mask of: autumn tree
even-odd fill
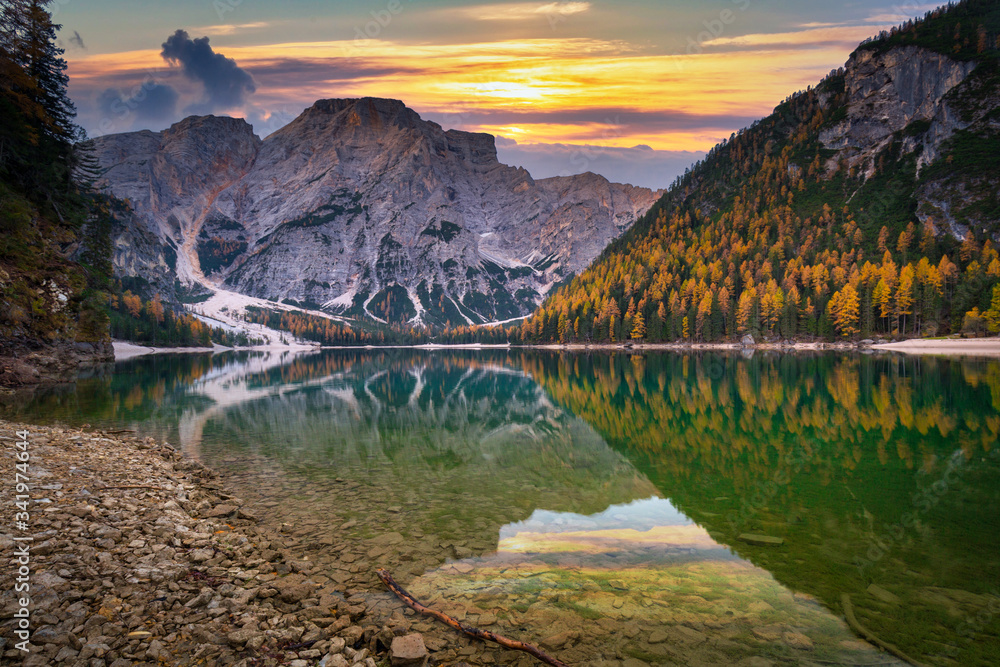
[[[138,318],[142,310],[142,302],[141,298],[130,291],[126,291],[122,297],[122,301],[129,314],[134,318]]]
[[[987,323],[988,331],[995,333],[1000,333],[1000,283],[993,288],[992,295],[991,306],[983,315]]]
[[[633,318],[633,325],[631,333],[631,339],[643,339],[646,335],[646,327],[642,313],[638,311]]]
[[[858,324],[860,308],[860,303],[858,295],[854,287],[848,283],[842,290],[835,293],[831,298],[828,306],[831,318],[837,331],[845,338],[859,334]]]

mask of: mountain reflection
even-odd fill
[[[846,593],[863,625],[915,658],[938,664],[995,664],[1000,654],[1000,618],[993,614],[1000,585],[1000,461],[996,450],[1000,428],[1000,365],[995,361],[831,355],[758,355],[751,359],[722,356],[645,355],[533,356],[524,366],[558,403],[586,420],[609,444],[635,464],[666,497],[718,541],[768,571],[793,590],[809,593],[840,614]],[[739,539],[746,532],[783,538],[782,547],[756,546]]]
[[[287,523],[298,547],[330,560],[331,578],[348,586],[370,586],[370,567],[385,565],[417,591],[474,617],[481,613],[452,600],[457,595],[477,599],[500,584],[497,624],[566,627],[608,619],[637,626],[636,635],[587,647],[588,654],[655,662],[685,661],[662,647],[693,642],[708,661],[767,654],[778,660],[801,660],[804,651],[823,659],[872,661],[863,644],[852,644],[840,619],[845,594],[863,625],[918,660],[936,664],[994,664],[1000,655],[1000,619],[994,614],[1000,581],[1000,362],[832,354],[800,355],[563,354],[531,351],[350,350],[303,354],[235,353],[210,357],[156,357],[119,364],[115,373],[82,380],[74,386],[5,397],[6,417],[141,430],[167,439],[225,473],[245,497],[263,503],[271,520]],[[691,634],[663,642],[653,629],[672,623],[730,638],[729,653]],[[756,546],[747,533],[783,540],[780,546]]]

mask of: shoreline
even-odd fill
[[[849,352],[853,351],[868,352],[872,351],[895,352],[914,355],[1000,357],[1000,337],[966,339],[909,339],[885,343],[839,342],[785,342],[744,344],[731,342],[713,343],[583,343],[520,345],[510,344],[437,344],[366,346],[269,345],[234,348],[217,345],[210,347],[161,347],[145,346],[124,341],[113,341],[115,362],[143,356],[162,354],[212,354],[236,350],[261,351],[293,351],[410,349],[430,351],[445,350],[505,350],[526,349],[571,352],[599,351],[603,352],[684,351],[708,351]]]
[[[522,346],[518,347],[556,351],[763,351],[796,352],[814,351],[825,352],[876,351],[951,356],[1000,356],[1000,337],[967,339],[910,339],[886,343],[828,342],[756,343],[752,345],[737,343],[635,343],[557,344]]]
[[[977,356],[1000,357],[1000,336],[990,338],[958,339],[911,339],[892,343],[872,346],[875,349],[910,354],[953,356]]]
[[[141,345],[127,341],[114,340],[112,343],[114,351],[114,361],[117,362],[142,356],[162,354],[213,354],[230,351],[256,350],[269,351],[291,351],[314,350],[320,348],[312,345],[264,345],[234,348],[215,344],[211,347],[161,347]]]
[[[229,492],[219,475],[164,443],[119,432],[31,425],[0,420],[0,434],[7,443],[2,454],[10,460],[10,472],[0,483],[4,496],[14,499],[16,433],[25,431],[30,497],[24,527],[13,523],[0,528],[0,545],[9,553],[26,543],[30,572],[30,654],[19,650],[15,567],[0,571],[0,656],[27,666],[74,664],[102,658],[102,664],[126,665],[141,662],[180,664],[246,664],[250,658],[271,658],[265,663],[372,667],[387,656],[383,629],[370,624],[367,608],[327,576],[292,545],[281,530],[261,523],[253,509]],[[409,632],[410,623],[403,618],[390,629],[394,636]]]

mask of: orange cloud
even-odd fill
[[[805,46],[824,43],[838,42],[852,44],[856,44],[872,34],[872,25],[863,26],[829,26],[811,27],[807,29],[777,33],[757,33],[731,37],[720,37],[704,42],[703,46],[709,47],[718,46],[736,46],[740,47],[779,46],[787,45],[796,46]]]
[[[738,53],[705,52],[693,55],[642,55],[623,42],[583,39],[530,39],[450,45],[405,44],[380,40],[311,42],[225,48],[225,53],[254,75],[259,91],[251,98],[258,109],[302,108],[318,98],[375,96],[399,98],[420,112],[448,117],[464,129],[510,135],[525,143],[597,143],[624,148],[642,143],[663,150],[705,150],[737,128],[731,125],[735,120],[763,116],[790,93],[814,83],[845,58],[840,48],[805,46],[820,33],[846,38],[846,34],[823,28],[773,36],[748,36],[713,40],[717,44],[748,46]],[[150,71],[167,71],[157,49],[72,59],[69,67],[74,88],[100,89],[101,80],[134,72],[137,79]],[[274,74],[286,62],[312,67],[300,77]],[[803,47],[779,50],[760,48],[778,41]],[[568,111],[596,116],[585,122],[569,119]],[[350,77],[336,75],[347,65],[358,69]],[[683,128],[668,122],[674,117],[687,119]],[[498,120],[483,120],[486,111]],[[532,111],[531,119],[520,118]]]

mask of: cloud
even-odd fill
[[[204,26],[192,28],[192,31],[203,35],[214,36],[231,35],[241,31],[255,30],[270,27],[272,24],[268,22],[252,22],[254,23],[236,24],[224,24]]]
[[[587,172],[599,173],[613,182],[625,183],[655,189],[665,188],[690,165],[704,156],[703,152],[654,150],[644,145],[625,148],[591,145],[554,144],[544,143],[521,144],[510,138],[498,136],[496,140],[499,161],[506,164],[524,167],[535,178],[572,175]]]
[[[97,100],[98,111],[105,116],[122,121],[127,120],[129,116],[134,114],[135,120],[153,123],[168,122],[174,119],[179,95],[171,86],[148,81],[135,87],[127,94],[117,88],[109,88],[100,93]]]
[[[563,1],[542,4],[525,2],[519,3],[481,5],[462,9],[458,11],[464,18],[482,21],[516,21],[544,17],[552,18],[569,16],[586,12],[590,10],[591,2]]]
[[[622,52],[618,42],[582,38],[505,39],[461,44],[420,44],[371,40],[351,58],[343,55],[353,41],[301,42],[226,47],[226,54],[252,73],[257,90],[248,103],[224,111],[249,118],[265,134],[286,119],[275,110],[299,111],[321,98],[388,97],[400,99],[424,117],[451,128],[515,137],[522,144],[561,144],[631,147],[641,143],[666,151],[706,150],[735,130],[772,111],[777,100],[818,81],[845,58],[855,45],[746,48],[734,58],[734,48],[718,48],[691,55]],[[206,96],[200,79],[190,78],[182,67],[164,67],[159,49],[149,51],[91,55],[71,61],[71,93],[81,112],[81,124],[89,130],[97,126],[89,101],[111,86],[126,90],[146,72],[161,67],[155,79],[172,86],[180,95],[179,108]]]
[[[252,109],[248,114],[246,120],[253,128],[254,133],[262,138],[266,137],[287,125],[303,112],[303,108],[299,107],[292,108],[288,107],[284,107],[276,110]]]
[[[918,16],[922,16],[927,12],[935,9],[941,4],[937,2],[927,4],[911,3],[901,3],[892,7],[892,11],[874,14],[865,19],[866,23],[887,24],[899,24]]]
[[[192,109],[203,113],[234,108],[242,105],[246,102],[248,95],[256,91],[256,86],[251,75],[237,64],[234,60],[214,51],[210,45],[208,37],[191,39],[185,30],[178,30],[162,44],[161,57],[172,65],[180,65],[185,76],[203,84],[206,98]]]
[[[69,41],[71,45],[84,50],[87,48],[83,40],[78,31],[74,31],[72,36]]]
[[[821,27],[802,30],[776,33],[756,33],[730,37],[720,37],[705,41],[701,46],[710,47],[724,46],[747,47],[810,46],[829,44],[838,44],[855,45],[871,34],[872,28],[868,26],[835,26],[833,27]]]
[[[654,133],[663,133],[693,130],[706,127],[720,128],[729,127],[743,127],[758,119],[759,115],[745,114],[725,114],[688,113],[679,109],[664,108],[651,111],[642,111],[625,107],[597,106],[590,108],[566,108],[551,110],[535,110],[519,108],[467,108],[460,112],[438,112],[432,115],[444,126],[483,127],[513,127],[557,123],[592,128],[597,132],[602,132],[609,138],[626,137]]]

